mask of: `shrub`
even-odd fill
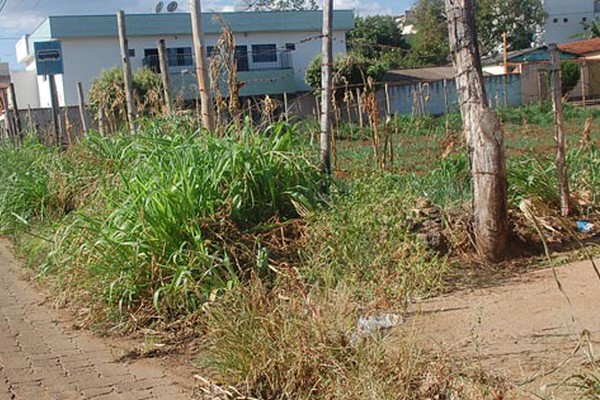
[[[333,73],[333,85],[336,87],[347,85],[365,84],[369,76],[376,82],[380,82],[388,68],[379,62],[370,61],[359,56],[349,54],[344,56],[337,56],[334,60],[332,69]],[[307,69],[305,79],[307,84],[314,89],[319,89],[321,86],[321,68],[322,60],[321,56],[318,56],[312,60]]]
[[[101,75],[92,82],[89,97],[90,106],[95,113],[101,108],[110,127],[111,131],[115,131],[121,127],[127,120],[126,113],[126,100],[124,84],[124,78],[122,69],[116,67],[102,71]],[[155,116],[160,114],[162,110],[162,83],[159,76],[149,69],[143,68],[135,71],[133,78],[134,97],[136,102],[137,110],[139,116]]]

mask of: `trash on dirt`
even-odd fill
[[[594,224],[588,221],[581,221],[581,220],[576,222],[578,231],[582,233],[591,233],[594,229],[595,228]]]
[[[384,330],[399,326],[404,322],[402,315],[386,313],[381,315],[366,317],[363,316],[359,317],[356,329],[351,336],[350,343],[354,345],[362,338],[369,337],[382,330]]]

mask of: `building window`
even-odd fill
[[[285,49],[288,51],[295,51],[296,49],[296,44],[294,43],[286,43],[285,45]]]
[[[128,49],[128,56],[131,57],[135,57],[135,49]]]
[[[587,18],[585,17],[583,17],[582,20],[582,22],[587,22]]]
[[[558,18],[554,18],[553,21],[553,23],[558,23]]]
[[[252,59],[254,63],[262,63],[277,62],[277,50],[275,44],[263,44],[259,45],[252,45]]]
[[[568,23],[569,19],[568,21],[568,18],[564,18],[563,21],[564,23]]]
[[[249,67],[248,56],[247,46],[243,45],[239,45],[241,46],[236,46],[236,50],[235,55],[237,70],[238,72],[249,71]],[[214,53],[215,49],[214,46],[207,46],[207,57],[213,57],[217,54]]]
[[[179,48],[168,48],[167,50],[168,66],[193,66],[193,59],[191,47],[181,47]]]

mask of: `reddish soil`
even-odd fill
[[[551,269],[531,272],[497,286],[454,293],[450,295],[421,302],[413,306],[412,315],[402,329],[404,335],[409,333],[431,348],[447,354],[458,354],[475,363],[479,363],[484,370],[507,378],[513,389],[509,398],[520,399],[572,399],[577,397],[570,386],[565,383],[565,379],[580,371],[593,357],[589,354],[600,341],[600,314],[597,309],[600,302],[600,282],[591,264],[588,260],[557,268],[557,275],[565,293],[560,291]]]

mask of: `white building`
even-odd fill
[[[238,77],[243,84],[240,95],[247,96],[301,92],[309,89],[304,80],[306,69],[312,59],[321,53],[322,11],[288,11],[284,12],[236,12],[219,14],[232,30],[236,38]],[[22,97],[28,101],[19,101],[23,106],[50,107],[50,92],[46,76],[37,76],[33,47],[34,41],[58,40],[62,43],[64,74],[56,77],[60,105],[77,105],[77,83],[82,81],[85,91],[89,89],[91,82],[105,69],[121,65],[116,15],[90,15],[86,16],[50,16],[32,34],[24,36],[16,45],[17,60],[25,65],[25,72],[20,74],[15,84],[18,98]],[[194,75],[193,46],[190,15],[186,13],[169,14],[132,14],[126,16],[131,62],[134,69],[146,66],[158,69],[157,44],[158,39],[165,39],[168,50],[169,66],[175,93],[190,98],[190,93],[183,93],[193,87]],[[351,10],[335,10],[333,21],[334,28],[333,55],[346,52],[345,32],[353,27],[354,16]],[[208,51],[214,46],[223,28],[211,13],[202,14],[202,22]]]
[[[543,29],[541,40],[541,44],[558,43],[563,43],[581,40],[583,34],[585,34],[583,23],[593,22],[600,13],[600,0],[541,0],[547,16]]]

